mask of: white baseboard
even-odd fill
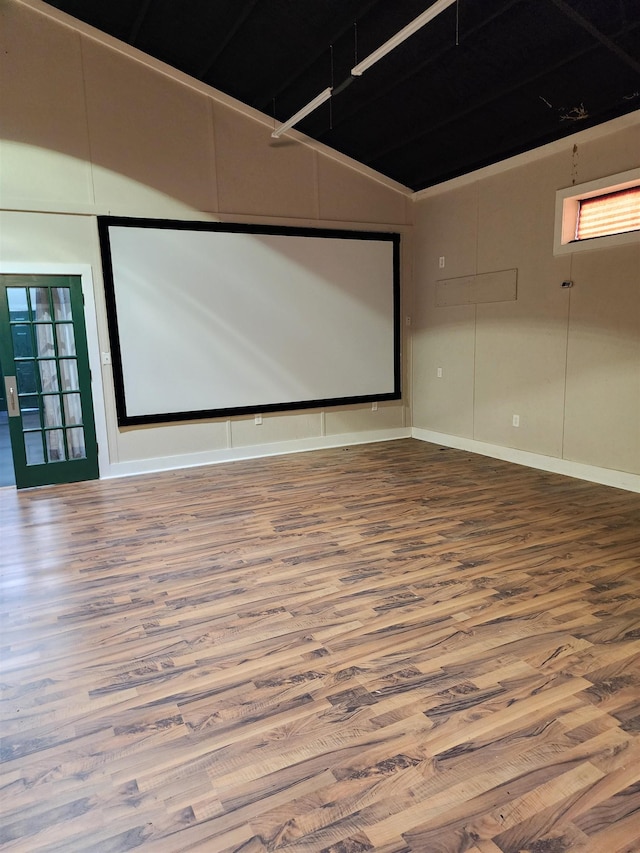
[[[227,448],[172,456],[113,463],[101,470],[100,477],[104,479],[221,463],[330,448],[411,438],[411,429],[407,427],[400,428],[324,436],[318,436],[302,439],[243,447]]]
[[[416,428],[412,428],[412,437],[427,442],[463,450],[518,464],[537,469],[585,480],[634,492],[640,492],[640,475],[616,470],[599,467],[483,442],[472,439]]]

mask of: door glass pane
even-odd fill
[[[69,459],[78,459],[86,457],[86,453],[84,435],[84,429],[76,427],[67,430],[67,442],[69,450]]]
[[[55,360],[39,360],[39,366],[42,390],[43,393],[49,393],[58,392],[58,380]]]
[[[65,461],[65,455],[63,434],[63,430],[52,430],[45,432],[45,436],[47,449],[47,456],[49,462]]]
[[[79,394],[66,394],[64,398],[65,422],[67,426],[71,426],[81,424],[82,422],[81,398]]]
[[[33,314],[33,319],[37,321],[48,321],[52,319],[51,316],[49,301],[49,288],[34,287],[30,288],[31,306]]]
[[[58,352],[59,356],[72,356],[76,355],[74,332],[73,326],[70,322],[56,325],[58,346]]]
[[[29,394],[37,392],[35,362],[31,361],[16,362],[15,366],[16,370],[16,376],[18,391],[19,394]]]
[[[66,391],[79,390],[78,377],[78,372],[76,359],[61,359],[59,362],[61,385],[61,390]]]
[[[27,294],[26,288],[14,287],[7,287],[7,291],[8,304],[11,321],[21,320],[28,321],[29,317]]]
[[[72,317],[71,310],[71,305],[70,288],[66,287],[56,287],[52,289],[52,295],[54,310],[54,319],[57,321],[70,321]]]
[[[29,325],[13,325],[11,328],[14,357],[18,358],[33,357],[33,346]]]
[[[60,399],[58,395],[45,395],[43,398],[45,426],[49,427],[62,426],[62,416],[60,403]]]
[[[37,354],[42,357],[54,357],[55,353],[53,337],[53,328],[51,324],[38,324],[33,327],[35,331]]]
[[[42,438],[42,433],[38,431],[24,433],[24,440],[26,459],[27,465],[31,465],[44,464],[45,461]]]
[[[21,417],[23,429],[40,429],[42,425],[40,420],[39,399],[37,395],[19,396]]]
[[[79,277],[26,275],[8,277],[0,274],[0,298],[5,298],[5,331],[9,356],[13,353],[12,371],[16,376],[17,401],[21,417],[12,421],[25,448],[16,471],[16,481],[19,488],[41,483],[65,481],[70,477],[97,476],[96,448],[91,411],[89,383],[84,338],[76,340],[74,322],[77,310],[81,312]],[[80,389],[80,382],[87,376],[87,388]],[[7,307],[10,323],[6,325]]]

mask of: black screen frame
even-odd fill
[[[141,218],[117,216],[97,216],[98,232],[104,281],[107,321],[110,342],[117,418],[118,426],[148,425],[312,409],[402,400],[401,357],[400,269],[400,234],[393,232],[319,228],[202,221]],[[122,350],[118,324],[118,313],[109,230],[112,227],[126,227],[196,231],[209,231],[248,234],[341,239],[388,242],[392,244],[393,296],[393,391],[384,393],[300,400],[287,400],[282,402],[231,407],[210,407],[194,410],[174,412],[159,412],[132,415],[127,412]]]

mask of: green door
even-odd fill
[[[16,482],[18,488],[98,478],[98,462],[81,284],[80,276],[1,274],[0,279],[0,360],[2,364]]]

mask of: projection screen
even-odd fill
[[[119,425],[131,425],[397,399],[401,397],[399,306],[399,234],[143,219],[98,216]]]

